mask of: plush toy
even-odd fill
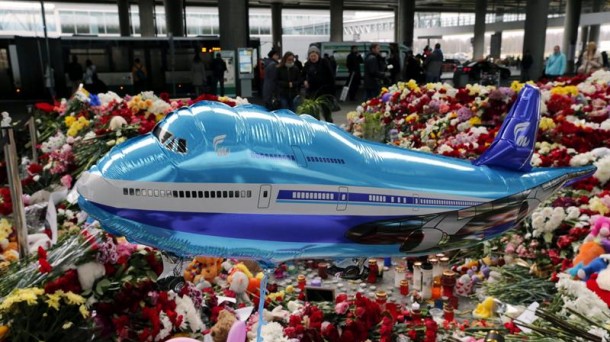
[[[586,283],[587,288],[596,294],[600,298],[610,307],[610,291],[602,289],[602,286],[607,289],[610,285],[606,278],[605,271],[603,271],[598,274],[593,274]],[[597,278],[601,275],[604,277],[601,279]]]
[[[604,248],[598,243],[594,241],[589,241],[583,243],[580,248],[578,254],[573,261],[573,265],[577,265],[581,263],[585,266],[587,265],[596,258],[605,253]]]
[[[593,223],[591,230],[587,236],[584,241],[592,241],[599,237],[599,238],[604,239],[608,238],[610,235],[610,218],[603,216],[599,215],[595,215],[590,219]]]
[[[209,287],[214,282],[215,278],[222,273],[222,265],[223,259],[210,257],[198,256],[187,266],[184,272],[184,279],[193,283],[202,285],[202,287]]]
[[[236,271],[230,275],[227,279],[228,283],[230,284],[229,289],[236,294],[236,299],[238,304],[244,303],[247,304],[251,304],[251,302],[247,292],[248,287],[250,282],[248,276],[244,273],[240,271]]]
[[[214,342],[223,342],[227,341],[229,332],[232,326],[237,320],[234,314],[227,310],[221,310],[219,314],[218,319],[216,323],[210,330],[210,335]]]
[[[597,273],[607,268],[608,264],[608,255],[604,255],[597,258],[592,261],[587,265],[578,269],[577,274],[580,279],[587,281],[592,274]]]

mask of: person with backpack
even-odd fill
[[[73,94],[78,88],[83,79],[84,73],[82,66],[78,63],[78,59],[76,55],[72,55],[72,60],[69,64],[67,68],[68,73],[68,77],[72,85],[72,89],[71,90]]]
[[[132,73],[132,76],[134,88],[134,95],[139,93],[145,90],[148,76],[145,66],[141,64],[140,58],[135,58],[131,73]]]
[[[216,53],[216,58],[212,62],[212,66],[211,64],[213,76],[212,85],[212,94],[218,94],[217,89],[219,82],[220,86],[220,96],[224,96],[224,75],[227,70],[227,66],[220,53]]]

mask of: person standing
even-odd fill
[[[586,47],[586,49],[582,57],[582,62],[578,70],[578,74],[589,74],[601,69],[603,66],[603,62],[600,54],[597,50],[595,42],[589,42]]]
[[[199,96],[201,92],[206,79],[205,66],[200,57],[199,54],[196,54],[193,59],[193,63],[191,69],[192,84],[195,92],[195,96]]]
[[[431,83],[440,82],[440,78],[442,70],[442,65],[444,58],[443,54],[441,50],[441,46],[438,42],[432,52],[425,60],[426,80],[427,83]]]
[[[385,78],[386,63],[384,58],[380,55],[381,47],[377,42],[370,45],[370,51],[364,62],[364,85],[366,92],[366,98],[369,99],[378,96],[379,94]]]
[[[281,107],[295,111],[294,98],[298,95],[301,83],[300,80],[300,71],[295,64],[295,55],[289,51],[285,53],[277,67],[277,79],[278,91]]]
[[[268,58],[266,62],[264,70],[263,93],[263,99],[265,107],[270,110],[278,109],[279,103],[275,103],[277,99],[276,97],[277,95],[277,68],[280,55],[278,51],[272,48],[268,54]]]
[[[315,46],[310,46],[308,50],[308,59],[303,68],[302,72],[303,86],[305,87],[307,97],[314,99],[322,95],[329,95],[334,96],[335,88],[335,82],[329,61],[321,58],[319,49]],[[332,109],[324,107],[322,111],[325,121],[329,122],[333,122],[331,110]]]
[[[356,94],[360,86],[361,81],[362,77],[361,72],[361,64],[363,63],[363,59],[358,50],[358,46],[352,45],[350,54],[347,56],[346,65],[349,73],[349,77],[348,82],[352,81],[349,86],[348,94],[348,98],[351,102],[356,100]]]
[[[131,72],[134,86],[134,94],[137,94],[141,92],[146,90],[146,85],[148,77],[147,71],[145,67],[141,62],[139,58],[135,58],[133,67]]]
[[[297,70],[302,71],[303,67],[303,65],[301,61],[299,60],[299,56],[297,55],[295,55],[295,62],[294,60],[295,66],[299,69]]]
[[[530,52],[530,50],[526,50],[522,60],[521,63],[521,82],[526,82],[530,80],[531,80],[530,71],[530,69],[533,64],[533,58]]]
[[[223,59],[221,53],[217,53],[216,56],[212,62],[212,71],[213,75],[212,86],[212,93],[218,95],[218,85],[220,85],[220,96],[224,96],[225,92],[224,85],[224,75],[227,71],[226,63]]]
[[[390,69],[390,74],[391,84],[395,84],[400,80],[401,72],[400,57],[398,48],[396,46],[392,46],[390,56],[388,60],[388,69]]]
[[[85,71],[83,77],[83,81],[85,89],[90,92],[93,93],[97,93],[96,80],[97,82],[97,72],[96,67],[92,62],[91,60],[87,59],[85,63]]]
[[[413,51],[408,51],[405,59],[404,76],[405,81],[413,80],[419,83],[421,79],[422,74],[422,70],[420,60],[416,59],[413,54]]]
[[[68,73],[68,77],[72,85],[72,93],[74,93],[78,88],[83,79],[84,72],[82,66],[78,63],[78,59],[76,55],[72,55],[71,62],[67,68]]]
[[[564,75],[566,67],[566,58],[564,54],[560,50],[560,46],[554,46],[554,50],[553,54],[551,54],[547,60],[545,68],[545,75],[549,78],[553,79]]]

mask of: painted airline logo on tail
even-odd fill
[[[523,122],[516,125],[515,125],[514,129],[514,133],[515,139],[517,146],[523,147],[527,147],[529,145],[530,141],[530,140],[527,135],[530,124],[529,122]]]

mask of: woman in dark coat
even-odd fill
[[[299,69],[295,65],[295,55],[291,52],[286,52],[282,58],[277,68],[277,81],[279,97],[282,108],[289,109],[294,112],[295,111],[294,98],[299,94],[299,90],[301,83],[301,74]]]
[[[315,46],[311,46],[308,51],[308,59],[303,68],[302,73],[303,84],[305,88],[308,98],[315,98],[326,94],[334,96],[335,94],[335,82],[332,69],[328,60],[320,58],[320,50]],[[332,114],[330,110],[326,109],[323,112],[325,121],[329,122],[333,122],[332,118]]]

